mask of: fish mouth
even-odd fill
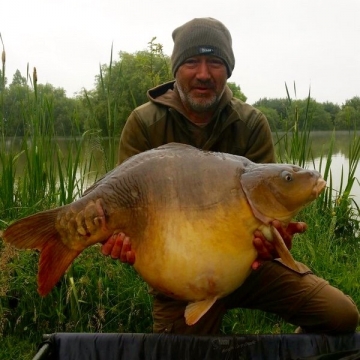
[[[316,182],[312,192],[314,196],[314,198],[317,198],[323,190],[324,190],[326,186],[326,182],[323,178],[319,178]]]

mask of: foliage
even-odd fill
[[[349,144],[349,167],[346,171],[342,165],[341,170],[341,175],[339,189],[335,191],[332,186],[331,159],[332,161],[331,153],[328,154],[325,164],[324,175],[325,180],[329,180],[329,186],[321,197],[322,201],[320,205],[323,211],[331,214],[334,231],[337,238],[343,241],[349,241],[349,239],[357,239],[359,235],[360,225],[359,215],[360,211],[358,204],[354,200],[351,195],[354,184],[358,180],[355,176],[360,159],[360,137],[354,133],[351,141]],[[319,170],[322,170],[322,164],[320,164]],[[334,136],[331,141],[333,144]]]
[[[77,102],[75,99],[67,98],[64,90],[60,88],[54,88],[51,84],[41,85],[37,85],[37,93],[34,92],[31,86],[31,80],[28,73],[25,79],[17,69],[12,82],[5,90],[4,95],[3,114],[5,126],[5,136],[11,136],[15,135],[22,136],[26,133],[28,124],[26,121],[27,114],[24,113],[29,109],[28,104],[34,101],[35,97],[42,97],[48,104],[48,108],[42,110],[48,112],[47,116],[55,117],[54,129],[58,136],[74,134],[73,118],[76,112],[77,106]]]
[[[327,113],[331,116],[330,117],[334,129],[336,127],[336,123],[335,120],[337,116],[337,115],[340,111],[340,109],[341,109],[339,105],[331,103],[332,102],[326,102],[322,104],[325,111]]]
[[[288,108],[288,99],[285,98],[281,99],[278,98],[272,99],[263,98],[254,103],[253,106],[262,110],[263,112],[266,108],[268,112],[269,110],[275,111],[276,116],[273,115],[274,120],[271,120],[271,123],[273,131],[280,130],[286,130],[286,126],[283,124],[283,120],[287,118]]]
[[[346,101],[344,105],[342,106],[340,111],[336,115],[335,120],[335,124],[337,128],[343,128],[349,130],[354,129],[359,129],[360,125],[360,97],[356,96],[356,97]]]
[[[243,101],[244,102],[246,102],[247,98],[242,91],[241,92],[240,86],[233,82],[228,82],[227,84],[231,90],[233,94],[234,97],[239,99]]]
[[[21,339],[15,336],[9,336],[1,340],[0,353],[0,358],[4,360],[14,360],[18,359],[25,360],[32,360],[36,351],[37,351],[37,347],[38,343],[34,343],[29,340],[25,338]]]
[[[289,107],[288,98],[278,99],[269,99],[265,98],[257,101],[253,105],[262,111],[268,118],[273,131],[287,131],[295,125],[295,118],[288,116],[289,113],[295,114],[295,110],[302,116],[311,116],[312,120],[312,130],[330,130],[334,129],[339,130],[351,130],[358,127],[360,123],[360,102],[358,97],[347,100],[345,104],[341,106],[330,102],[318,103],[313,99],[308,97],[307,99],[298,100],[292,100],[290,109]],[[298,120],[302,123],[306,118]]]
[[[170,59],[163,54],[163,50],[161,45],[155,42],[156,38],[153,38],[148,44],[148,50],[144,51],[138,51],[133,54],[123,52],[119,52],[119,61],[113,61],[111,56],[109,65],[102,65],[100,69],[100,74],[96,78],[95,90],[84,93],[86,97],[82,99],[91,111],[91,121],[85,125],[89,128],[93,128],[94,124],[102,130],[102,136],[111,136],[108,132],[109,126],[109,119],[113,118],[114,122],[113,127],[113,133],[120,134],[126,120],[130,113],[135,107],[144,103],[147,101],[147,90],[158,85],[163,82],[171,80],[172,76],[170,70]]]
[[[304,167],[306,162],[309,160],[311,147],[310,132],[312,121],[309,110],[311,101],[310,94],[309,95],[306,108],[304,108],[303,104],[292,100],[287,87],[286,88],[288,97],[287,100],[286,116],[284,120],[285,128],[285,132],[281,138],[277,132],[278,158],[279,162],[297,164],[302,167]]]
[[[275,131],[278,130],[278,125],[280,122],[280,118],[278,112],[274,109],[263,106],[258,106],[257,109],[263,113],[266,117],[269,123],[271,129],[275,129]]]
[[[36,291],[36,276],[38,257],[35,253],[15,251],[8,246],[2,245],[2,263],[7,270],[5,278],[1,280],[3,286],[0,293],[0,317],[2,324],[0,338],[11,335],[27,338],[39,342],[42,334],[56,332],[151,332],[152,321],[151,314],[151,300],[145,285],[130,267],[106,258],[101,254],[98,247],[94,247],[85,251],[74,263],[70,270],[47,297],[41,299]]]

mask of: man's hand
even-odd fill
[[[107,241],[103,243],[101,250],[103,255],[110,256],[114,259],[119,259],[121,262],[126,263],[133,265],[135,261],[135,252],[131,248],[130,238],[123,233],[118,233],[112,235]]]
[[[257,230],[254,233],[253,245],[256,249],[258,253],[258,256],[255,260],[252,265],[252,269],[255,270],[261,266],[262,262],[267,260],[271,260],[279,256],[276,251],[271,241],[268,241],[262,233],[261,231]],[[274,220],[271,224],[276,228],[282,237],[285,243],[289,250],[291,249],[293,236],[294,234],[306,232],[307,226],[304,222],[290,222],[285,229],[278,220]]]

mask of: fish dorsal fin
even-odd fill
[[[48,239],[48,242],[43,246],[39,260],[38,281],[38,291],[41,296],[47,295],[56,284],[65,272],[74,259],[80,254],[80,251],[70,249],[54,236],[53,238]]]
[[[187,326],[188,325],[193,325],[209,310],[216,301],[218,297],[213,297],[215,298],[211,298],[200,301],[194,302],[189,303],[186,308],[185,310],[185,314],[184,314]]]

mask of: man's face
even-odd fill
[[[176,73],[176,81],[181,99],[185,107],[197,113],[212,111],[216,108],[224,91],[227,80],[227,70],[223,61],[218,57],[206,55],[201,55],[189,58],[179,67]]]

